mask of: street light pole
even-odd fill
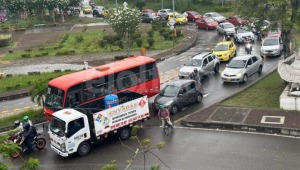
[[[117,0],[116,1],[116,8],[118,8],[117,4]]]

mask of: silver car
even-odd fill
[[[228,35],[233,35],[235,32],[235,27],[232,23],[226,22],[224,23],[220,23],[217,27],[216,29],[218,33],[219,34],[227,36]]]
[[[211,17],[212,18],[219,23],[227,21],[226,20],[226,18],[220,14],[216,12],[210,12],[206,13],[202,16],[205,17]]]
[[[191,103],[197,102],[199,103],[202,101],[203,97],[202,91],[203,89],[201,84],[194,80],[184,79],[180,79],[174,81],[167,84],[155,98],[153,104],[152,104],[155,111],[158,111],[159,107],[159,105],[163,104],[169,110],[171,114],[175,114],[182,108]]]
[[[241,28],[237,28],[234,35],[234,39],[236,43],[244,43],[244,41],[249,40],[251,40],[253,43],[255,38],[253,32],[248,29],[250,28],[244,27],[239,27]]]
[[[222,73],[221,74],[221,75],[223,82],[243,82],[243,83],[247,82],[249,77],[256,73],[261,74],[262,72],[263,67],[264,63],[262,58],[257,56],[251,55],[245,55],[241,56],[237,56],[233,58],[232,59],[226,66],[226,67]]]
[[[260,52],[261,56],[281,56],[283,49],[283,43],[281,37],[271,36],[273,37],[267,37],[263,40]]]
[[[197,69],[199,73],[201,79],[205,78],[203,77],[213,72],[218,73],[219,71],[220,62],[219,60],[213,53],[209,52],[203,52],[198,54],[193,57],[186,63],[184,65],[179,71],[179,78],[188,78],[194,70],[195,69]]]

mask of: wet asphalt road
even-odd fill
[[[167,145],[162,151],[152,150],[167,166],[166,166],[154,156],[150,154],[146,154],[146,170],[151,164],[158,163],[166,170],[168,165],[172,169],[273,169],[298,169],[300,165],[298,160],[300,151],[299,143],[299,139],[262,135],[231,132],[209,131],[201,129],[195,129],[180,127],[179,123],[176,123],[176,127],[173,134],[167,137],[163,135],[156,116],[152,112],[151,119],[145,123],[144,127],[139,134],[141,138],[151,138],[153,145],[160,141],[166,141]],[[88,169],[97,169],[115,159],[122,170],[125,166],[125,161],[131,158],[133,152],[127,149],[116,139],[111,139],[93,148],[92,153],[85,157],[73,156],[69,158],[63,158],[54,153],[49,147],[49,144],[45,150],[37,152],[34,156],[40,159],[44,169]],[[246,84],[223,84],[219,74],[215,75],[213,74],[204,80],[205,96],[202,103],[191,105],[184,109],[175,116],[175,120],[179,121],[184,116],[192,113],[217,102],[244,88],[263,76],[276,67],[279,58],[272,58],[266,60],[261,77],[256,74],[250,78]],[[158,65],[160,73],[165,77],[175,77],[178,73],[178,69],[186,62],[188,58],[201,50],[212,47],[221,39],[215,31],[196,30],[200,38],[198,44],[193,48],[188,51],[177,56],[174,56],[159,63]],[[133,163],[131,169],[143,169],[143,156],[139,155]],[[135,150],[137,145],[134,141],[127,140],[123,143],[130,146]],[[258,54],[259,49],[259,45],[255,44],[253,52]],[[244,54],[243,46],[238,50],[238,54]],[[224,69],[226,63],[221,64],[220,72]],[[19,164],[21,159],[15,159],[14,163]],[[191,23],[188,29],[196,29]]]

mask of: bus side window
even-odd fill
[[[69,94],[68,97],[68,104],[69,102],[68,106],[70,107],[74,107],[80,104],[80,102],[79,104],[80,100],[79,93],[71,93],[73,94]]]
[[[122,79],[123,88],[131,87],[132,85],[132,84],[131,80],[129,76],[125,77]]]

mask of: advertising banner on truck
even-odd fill
[[[133,100],[113,107],[93,114],[94,123],[96,135],[98,136],[109,132],[119,128],[133,123],[146,118],[150,116],[148,102],[147,96],[144,96]]]

